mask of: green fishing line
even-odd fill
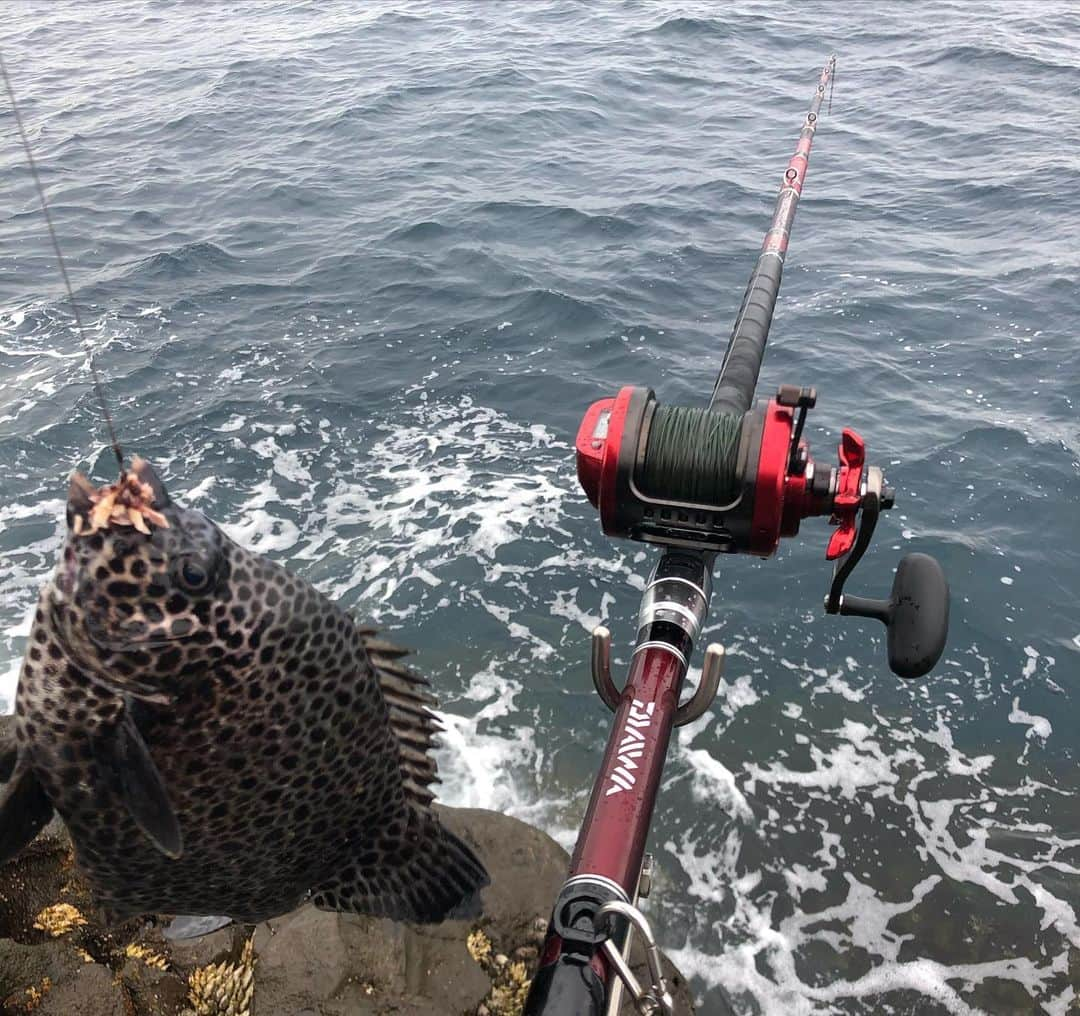
[[[740,415],[711,412],[705,409],[658,405],[653,415],[638,482],[649,496],[702,504],[726,505],[738,495],[737,458],[742,422]]]

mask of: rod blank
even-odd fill
[[[765,236],[761,252],[747,286],[709,405],[711,411],[741,415],[751,407],[780,286],[788,243],[806,173],[821,106],[835,69],[836,58],[833,54],[823,69],[794,154],[787,167],[777,200],[771,225]]]

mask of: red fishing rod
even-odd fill
[[[721,677],[725,651],[716,643],[706,648],[700,683],[686,702],[679,702],[693,649],[707,617],[714,564],[719,554],[773,555],[782,537],[795,536],[804,517],[827,516],[834,527],[825,555],[836,563],[825,605],[827,613],[877,618],[887,625],[889,663],[894,672],[908,679],[928,674],[945,647],[949,590],[939,564],[925,554],[909,554],[898,566],[889,600],[844,596],[843,585],[869,544],[880,510],[892,508],[894,497],[879,468],[867,464],[863,439],[851,429],[844,429],[835,466],[814,463],[802,435],[807,413],[817,402],[814,388],[783,384],[772,399],[753,402],[793,223],[804,183],[821,107],[835,71],[835,56],[823,69],[794,153],[785,171],[772,221],[748,284],[709,404],[702,408],[660,405],[651,389],[631,386],[590,406],[575,441],[579,479],[607,535],[658,544],[663,550],[642,597],[636,640],[625,685],[617,689],[610,672],[610,633],[602,626],[593,632],[592,667],[596,690],[615,718],[565,882],[553,909],[546,940],[525,1008],[526,1016],[617,1016],[625,990],[639,1013],[674,1013],[652,932],[637,903],[648,894],[651,865],[644,851],[672,729],[700,717],[712,703]],[[636,931],[645,943],[649,983],[642,984],[628,966],[630,935]]]

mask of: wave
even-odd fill
[[[938,67],[945,65],[962,65],[966,72],[975,67],[987,70],[998,70],[1013,73],[1026,71],[1060,76],[1073,81],[1078,71],[1078,64],[1073,62],[1059,62],[1051,59],[1046,55],[1037,55],[1011,48],[963,43],[928,50],[913,60],[914,66],[925,68]]]
[[[727,38],[731,36],[731,27],[716,19],[687,16],[679,16],[666,19],[658,25],[642,31],[642,34],[661,37],[694,38],[702,37]]]
[[[471,206],[469,217],[495,221],[502,229],[517,230],[526,227],[549,230],[570,236],[621,239],[630,237],[639,229],[636,221],[624,214],[594,213],[570,206],[518,201],[485,201]]]
[[[240,271],[244,263],[242,259],[235,257],[222,247],[210,241],[194,241],[169,250],[159,252],[139,260],[128,268],[127,276],[178,278],[185,278],[204,273],[234,273]]]
[[[577,333],[598,325],[610,324],[612,318],[596,304],[579,299],[564,293],[548,289],[533,289],[518,297],[507,312],[510,317],[527,320],[540,334],[554,334],[567,331]]]

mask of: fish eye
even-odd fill
[[[188,593],[199,593],[204,592],[210,587],[213,577],[212,571],[201,562],[191,557],[183,557],[174,564],[173,570],[174,578]]]

